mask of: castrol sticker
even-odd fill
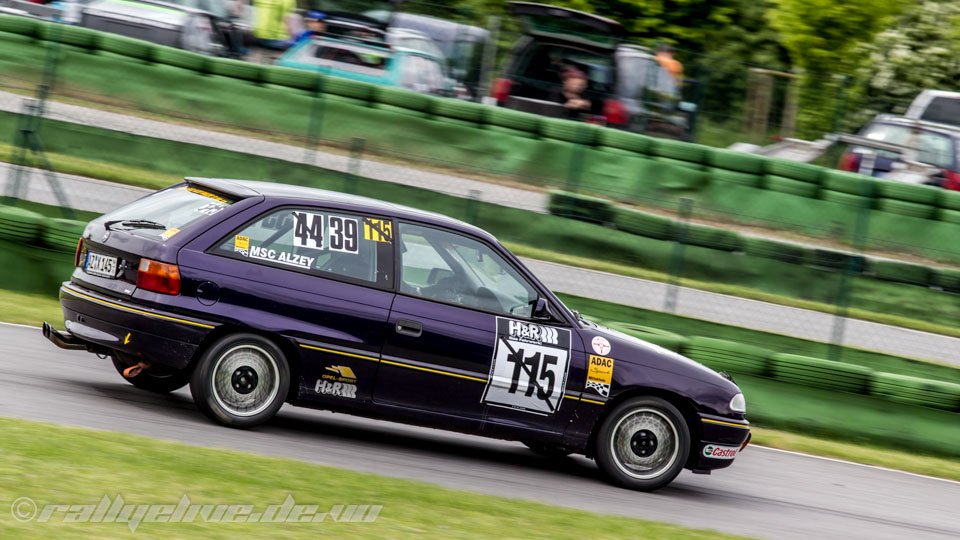
[[[713,445],[707,444],[703,450],[703,456],[714,459],[731,460],[735,458],[739,449],[738,447],[730,447]]]

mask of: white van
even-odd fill
[[[924,90],[913,101],[905,114],[906,118],[953,126],[960,128],[960,92],[954,92],[938,90]]]

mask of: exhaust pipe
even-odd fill
[[[60,348],[68,350],[87,350],[89,345],[85,342],[68,332],[62,332],[54,328],[51,324],[44,322],[42,326],[42,333],[47,339]]]

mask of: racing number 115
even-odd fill
[[[516,393],[522,377],[527,376],[525,396],[531,397],[535,389],[539,400],[547,400],[551,397],[556,381],[556,374],[549,368],[558,364],[558,357],[553,355],[542,355],[538,351],[528,358],[521,347],[507,355],[506,361],[513,364],[513,373],[509,393],[514,394]]]

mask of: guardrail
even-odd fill
[[[871,396],[884,400],[960,413],[960,384],[891,373],[878,372],[863,366],[812,357],[781,353],[755,346],[726,340],[696,336],[687,337],[660,329],[619,322],[608,322],[611,328],[681,353],[696,361],[717,370],[738,374],[758,376],[797,385]]]
[[[26,50],[57,43],[67,55],[59,62],[60,78],[74,91],[95,89],[99,102],[119,95],[110,73],[123,73],[124,84],[176,88],[168,96],[174,101],[152,100],[149,112],[189,113],[197,121],[216,121],[223,127],[273,129],[301,136],[314,148],[319,140],[346,145],[355,137],[364,137],[368,150],[420,161],[596,194],[621,201],[654,206],[672,206],[683,192],[698,194],[703,209],[714,210],[744,222],[781,219],[781,227],[817,236],[828,222],[850,230],[861,207],[874,210],[873,233],[866,241],[869,246],[935,252],[943,260],[960,261],[952,242],[960,235],[960,192],[876,180],[856,174],[622,131],[352,81],[311,72],[210,57],[111,34],[19,17],[0,16],[0,34],[5,46]],[[24,71],[15,62],[36,62],[37,55],[17,55],[9,69]],[[211,106],[219,95],[223,103]]]

